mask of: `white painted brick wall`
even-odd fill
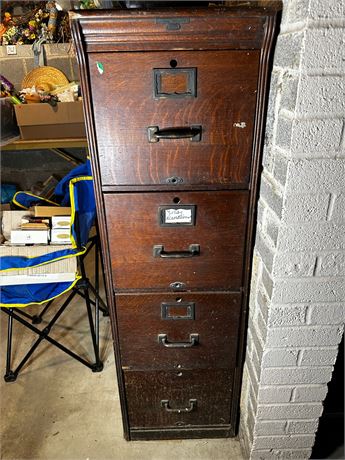
[[[281,30],[275,53],[269,101],[258,212],[257,234],[254,256],[253,280],[251,287],[247,357],[244,375],[244,386],[241,403],[240,439],[243,444],[246,457],[252,460],[281,459],[308,459],[311,455],[314,437],[323,408],[322,403],[326,396],[344,327],[345,313],[345,76],[345,3],[337,0],[284,0]]]
[[[271,386],[267,386],[261,385],[258,394],[258,400],[260,404],[265,403],[286,403],[290,401],[292,397],[293,387],[283,386],[276,386],[278,385]]]

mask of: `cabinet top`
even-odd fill
[[[96,10],[87,10],[70,12],[72,35],[78,49],[82,43],[82,48],[87,52],[134,51],[178,49],[260,49],[264,47],[266,33],[268,29],[274,28],[275,17],[282,7],[281,0],[272,1],[234,1],[228,6],[222,6],[178,8],[128,9]]]
[[[122,8],[70,11],[69,15],[71,20],[75,20],[91,18],[97,19],[104,18],[123,19],[127,18],[159,16],[179,16],[183,15],[196,16],[216,16],[223,15],[240,16],[247,15],[251,16],[256,15],[265,15],[274,13],[278,11],[282,10],[282,0],[251,0],[247,1],[239,0],[234,0],[225,5],[214,5],[206,6],[172,7],[168,6],[164,7],[144,8]]]

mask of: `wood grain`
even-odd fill
[[[251,159],[254,116],[257,94],[257,73],[260,54],[256,51],[217,51],[211,52],[175,51],[154,53],[98,53],[90,56],[91,85],[95,116],[97,141],[103,185],[145,185],[166,184],[166,179],[174,175],[183,178],[183,185],[247,183],[249,179]],[[197,68],[197,97],[154,99],[153,94],[153,68],[169,68],[172,60],[177,60],[177,68]],[[150,125],[162,128],[202,125],[202,137],[200,142],[192,142],[188,139],[164,140],[152,144],[148,142],[147,129]],[[97,68],[97,62],[102,62],[104,73],[100,74]]]
[[[186,289],[221,290],[239,289],[242,284],[242,273],[248,200],[248,193],[244,191],[224,192],[141,193],[125,194],[120,193],[104,195],[111,262],[115,289],[120,290],[136,289],[157,290],[168,290],[171,283],[180,282],[186,284]],[[173,204],[177,197],[182,205],[196,205],[196,224],[191,227],[163,227],[159,226],[158,210],[160,206]],[[164,259],[153,256],[153,245],[163,245],[166,251],[179,251],[187,249],[190,244],[200,244],[200,256],[182,259]]]
[[[216,425],[229,424],[230,418],[230,408],[232,381],[232,372],[224,370],[211,369],[209,370],[177,371],[125,371],[124,375],[128,405],[129,420],[132,428],[147,427],[179,427],[203,425]],[[172,408],[189,407],[189,399],[197,399],[197,405],[196,409],[188,413],[167,412],[161,405],[161,400],[168,400]]]
[[[122,360],[122,365],[127,369],[144,369],[151,370],[179,368],[185,369],[206,368],[232,368],[236,366],[239,318],[240,318],[241,293],[188,293],[179,295],[168,293],[160,294],[116,295],[117,314]],[[195,319],[162,319],[161,310],[161,302],[174,302],[177,306],[187,302],[194,302]],[[167,348],[158,342],[158,334],[166,334],[169,342],[187,342],[191,333],[197,333],[199,337],[198,344],[190,348]]]

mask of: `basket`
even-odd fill
[[[63,72],[56,68],[49,66],[42,66],[34,69],[25,76],[22,82],[22,89],[27,88],[35,87],[48,92],[57,88],[57,87],[65,85],[69,83],[69,81]]]

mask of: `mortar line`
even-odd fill
[[[330,193],[329,197],[328,208],[327,206],[326,217],[326,221],[330,221],[332,216],[335,202],[336,196],[332,193]]]

